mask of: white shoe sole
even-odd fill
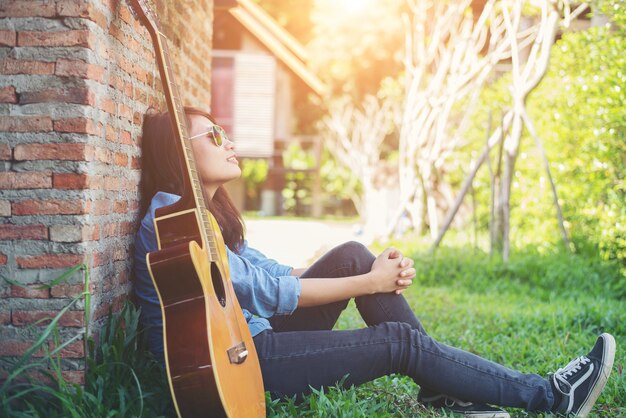
[[[600,365],[601,369],[598,375],[592,390],[587,397],[581,406],[576,416],[581,417],[586,417],[591,410],[600,394],[604,388],[607,382],[613,366],[616,348],[616,343],[614,337],[606,332],[601,335],[605,340],[603,360],[605,361]]]
[[[473,418],[510,418],[510,414],[506,412],[500,412],[496,413],[467,413],[461,414],[461,416]]]

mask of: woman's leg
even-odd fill
[[[322,278],[336,278],[364,274],[370,271],[375,257],[365,246],[356,242],[347,242],[331,250],[312,265],[300,278],[305,279],[309,277]],[[425,330],[403,296],[391,293],[364,296],[355,298],[356,305],[363,319],[368,326],[390,321],[395,322],[404,322],[423,333]],[[269,321],[276,332],[312,330],[328,330],[332,329],[340,314],[348,304],[347,300],[319,306],[307,308],[299,308],[290,315],[273,317]]]
[[[396,322],[385,322],[378,325],[358,330],[334,331],[325,330],[315,331],[276,332],[269,330],[253,337],[259,357],[266,390],[278,397],[305,394],[310,391],[309,386],[316,388],[332,385],[348,374],[345,385],[357,385],[394,372],[409,376],[419,384],[460,399],[535,410],[548,410],[553,406],[554,398],[549,381],[534,374],[524,374],[481,358],[473,354],[439,343],[406,323]]]

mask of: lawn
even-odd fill
[[[429,333],[439,341],[467,350],[516,369],[545,375],[565,365],[573,358],[586,353],[600,332],[610,332],[615,336],[618,346],[615,367],[605,390],[594,408],[593,415],[611,417],[626,416],[626,381],[623,371],[626,359],[623,349],[626,344],[626,309],[623,301],[626,296],[626,281],[618,265],[600,262],[592,253],[571,255],[557,249],[537,250],[532,248],[518,249],[507,266],[472,248],[444,248],[435,255],[409,248],[402,248],[415,257],[418,273],[416,281],[405,295]],[[2,388],[0,416],[91,416],[173,416],[164,374],[144,352],[143,338],[137,338],[136,311],[127,306],[121,316],[113,316],[99,345],[91,347],[86,388],[62,384],[42,392],[42,387],[32,383]],[[353,417],[404,417],[413,416],[436,417],[450,416],[440,411],[426,410],[414,401],[418,388],[410,379],[400,376],[389,376],[355,388],[330,388],[314,392],[299,404],[289,400],[268,400],[268,416]],[[340,318],[337,328],[342,329],[364,326],[352,302]],[[511,408],[511,416],[536,416]],[[9,396],[22,393],[19,402],[7,403]],[[126,323],[125,327],[118,326],[120,319]],[[47,364],[55,374],[55,365]],[[25,392],[35,387],[39,391]]]

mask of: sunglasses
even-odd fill
[[[201,133],[193,136],[188,139],[190,140],[208,135],[213,141],[216,146],[221,146],[228,138],[223,128],[217,125],[212,125],[210,130]]]

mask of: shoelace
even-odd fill
[[[565,395],[569,395],[571,391],[571,385],[567,378],[572,376],[575,373],[581,370],[583,366],[591,362],[589,358],[585,356],[581,356],[573,360],[568,364],[564,367],[559,369],[554,373],[553,378],[556,387],[561,394]],[[562,390],[559,382],[563,384],[567,388],[566,392]]]

